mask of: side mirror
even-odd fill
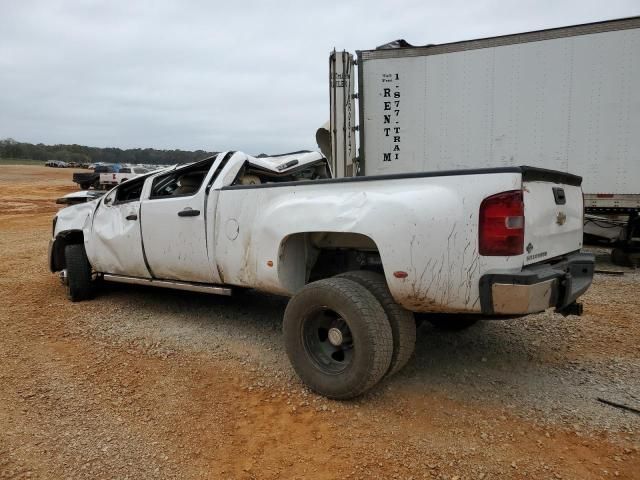
[[[112,201],[112,197],[108,197],[107,199],[106,197],[103,203],[106,205],[110,204]]]

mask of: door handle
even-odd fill
[[[200,210],[196,210],[189,208],[191,207],[186,207],[186,208],[178,212],[178,216],[183,217],[191,217],[200,215]]]
[[[128,220],[137,220],[138,218],[137,214],[130,214],[125,217]]]

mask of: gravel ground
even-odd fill
[[[426,323],[419,330],[415,357],[402,374],[385,384],[388,389],[438,390],[454,400],[495,401],[506,404],[518,415],[538,418],[542,421],[560,421],[586,427],[634,433],[639,425],[627,412],[604,406],[595,399],[599,397],[640,407],[640,355],[631,359],[624,355],[601,355],[596,348],[591,352],[594,329],[606,335],[607,326],[593,325],[599,321],[594,318],[563,317],[550,312],[516,320],[483,322],[463,332],[451,333],[438,331]],[[239,298],[213,297],[141,288],[112,286],[98,300],[109,302],[113,307],[108,319],[86,318],[92,335],[126,344],[132,344],[161,355],[188,350],[205,353],[215,358],[236,360],[262,371],[272,384],[277,378],[289,383],[297,382],[282,347],[281,320],[287,300],[257,292],[246,292]],[[624,278],[597,276],[599,286],[608,288],[625,287],[637,288],[639,278],[634,274]],[[637,350],[633,342],[628,345],[630,350]]]
[[[611,265],[599,254],[599,269],[624,270],[624,276],[596,275],[596,288],[586,296],[587,312],[585,317],[566,317],[550,312],[513,320],[481,322],[464,332],[441,332],[424,323],[419,330],[415,357],[402,373],[386,384],[387,389],[437,390],[453,400],[496,401],[509,407],[515,414],[545,422],[563,422],[578,430],[586,428],[617,431],[636,434],[639,424],[635,415],[601,404],[597,397],[640,408],[640,351],[637,325],[623,325],[632,328],[633,336],[623,339],[596,315],[590,313],[592,303],[607,305],[600,298],[612,292],[619,296],[632,293],[640,284],[640,273]],[[286,299],[254,291],[244,292],[232,298],[163,291],[148,288],[114,285],[108,287],[99,299],[114,306],[109,322],[97,318],[89,319],[92,334],[135,344],[162,354],[187,350],[206,353],[217,358],[230,358],[261,370],[269,379],[295,383],[296,379],[282,348],[281,325]],[[621,347],[619,353],[611,345]]]
[[[0,292],[0,478],[436,478],[449,480],[499,478],[640,478],[640,415],[600,403],[598,397],[640,408],[639,272],[610,265],[603,249],[597,249],[600,270],[624,270],[623,276],[597,274],[592,288],[584,298],[585,316],[565,318],[549,312],[517,320],[482,322],[461,333],[443,333],[426,324],[419,329],[415,356],[404,370],[362,398],[351,402],[331,402],[306,390],[292,372],[282,348],[281,321],[286,299],[247,290],[231,298],[117,285],[106,286],[95,301],[69,304],[59,283],[46,269],[44,255],[54,205],[49,200],[70,190],[69,173],[34,167],[0,167]]]

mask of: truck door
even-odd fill
[[[140,196],[144,185],[145,177],[118,187],[109,192],[100,202],[93,217],[90,240],[86,243],[87,253],[95,270],[100,272],[145,278],[149,278],[150,274],[145,264],[141,240],[140,223]]]
[[[219,282],[214,263],[210,261],[207,250],[209,233],[207,229],[213,229],[213,218],[207,218],[206,204],[209,197],[209,181],[213,174],[212,166],[217,157],[153,177],[148,194],[141,204],[141,224],[144,249],[149,267],[154,278],[207,283],[215,283]]]

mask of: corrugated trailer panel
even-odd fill
[[[552,36],[540,32],[490,39],[429,47],[360,52],[361,118],[365,175],[388,173],[514,165],[530,165],[569,171],[584,176],[584,191],[590,193],[638,194],[640,190],[640,17],[610,24],[625,27],[617,30],[603,22],[585,33],[584,26],[553,30]],[[569,34],[582,27],[578,36]]]
[[[585,177],[585,191],[592,193],[610,193],[627,194],[640,193],[640,104],[640,29],[635,29],[574,38],[573,89],[571,108],[571,127],[569,149],[570,167]]]

